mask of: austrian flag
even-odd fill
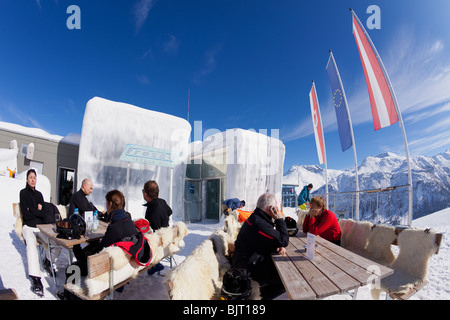
[[[383,72],[384,67],[371,40],[360,21],[354,12],[352,10],[353,18],[353,32],[359,52],[364,71],[369,94],[375,130],[378,130],[396,123],[399,119],[396,109],[394,97],[389,87],[386,71]]]

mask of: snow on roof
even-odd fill
[[[55,142],[62,142],[70,144],[79,145],[80,138],[81,134],[69,134],[65,137],[58,135],[53,135],[40,128],[34,128],[26,127],[16,124],[5,122],[0,121],[0,129],[16,133],[30,136],[47,140]]]

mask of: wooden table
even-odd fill
[[[320,237],[316,237],[316,247],[313,261],[306,258],[306,234],[300,232],[294,237],[290,237],[289,245],[286,247],[287,255],[273,255],[272,257],[279,274],[282,280],[289,298],[293,300],[316,299],[324,298],[331,295],[343,293],[360,287],[381,279],[393,273],[392,269],[367,259],[344,248],[336,245]]]
[[[97,240],[101,239],[104,235],[106,231],[108,224],[102,221],[99,221],[98,228],[96,232],[91,234],[83,235],[78,239],[72,239],[70,240],[57,237],[58,233],[56,231],[56,226],[53,224],[40,224],[36,227],[44,234],[54,243],[69,250],[73,249],[74,245],[85,243],[90,241]]]
[[[68,250],[68,256],[69,266],[73,261],[73,247],[76,245],[82,244],[90,241],[99,240],[103,237],[106,231],[108,224],[102,221],[99,221],[98,228],[96,232],[81,236],[80,239],[65,239],[57,237],[56,226],[53,224],[38,224],[37,227],[43,234],[47,236],[47,243],[49,250],[50,261],[52,261],[52,248],[57,247],[62,247]],[[56,276],[54,273],[52,267],[53,279],[56,287]]]

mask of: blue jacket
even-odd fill
[[[233,199],[228,199],[222,202],[224,203],[221,203],[225,205],[232,210],[236,210],[236,209],[240,208],[241,204],[241,202],[240,200],[236,198],[231,198]]]
[[[307,202],[310,202],[310,194],[307,186],[304,186],[304,187],[300,193],[297,200],[299,206]]]

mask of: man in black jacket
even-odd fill
[[[148,220],[153,231],[155,231],[163,227],[169,227],[169,218],[172,213],[172,209],[169,207],[164,199],[159,198],[159,189],[158,185],[156,181],[150,180],[145,183],[142,191],[144,200],[148,202],[143,205],[147,207],[145,215],[145,219]]]
[[[84,219],[84,212],[89,211],[93,211],[97,210],[98,211],[96,207],[85,197],[89,196],[93,190],[93,184],[90,179],[85,178],[82,182],[80,190],[73,194],[70,200],[69,210],[68,217],[72,215],[75,209],[78,208],[80,214]]]
[[[285,292],[284,287],[273,262],[271,257],[272,253],[285,254],[285,248],[289,242],[289,237],[286,225],[283,216],[277,207],[277,201],[273,194],[266,193],[259,197],[257,207],[247,220],[243,223],[235,243],[235,250],[232,259],[232,265],[234,269],[247,269],[250,273],[253,279],[257,281],[260,285],[260,291],[262,299],[273,299]]]
[[[155,231],[163,227],[169,227],[169,218],[172,213],[172,209],[169,207],[164,199],[159,198],[159,187],[156,181],[150,180],[145,183],[142,191],[143,193],[143,197],[146,202],[145,206],[147,207],[145,215],[145,219],[149,221],[150,226],[154,232]],[[164,269],[164,266],[160,263],[158,263],[149,270],[148,269],[148,274],[151,275]]]

